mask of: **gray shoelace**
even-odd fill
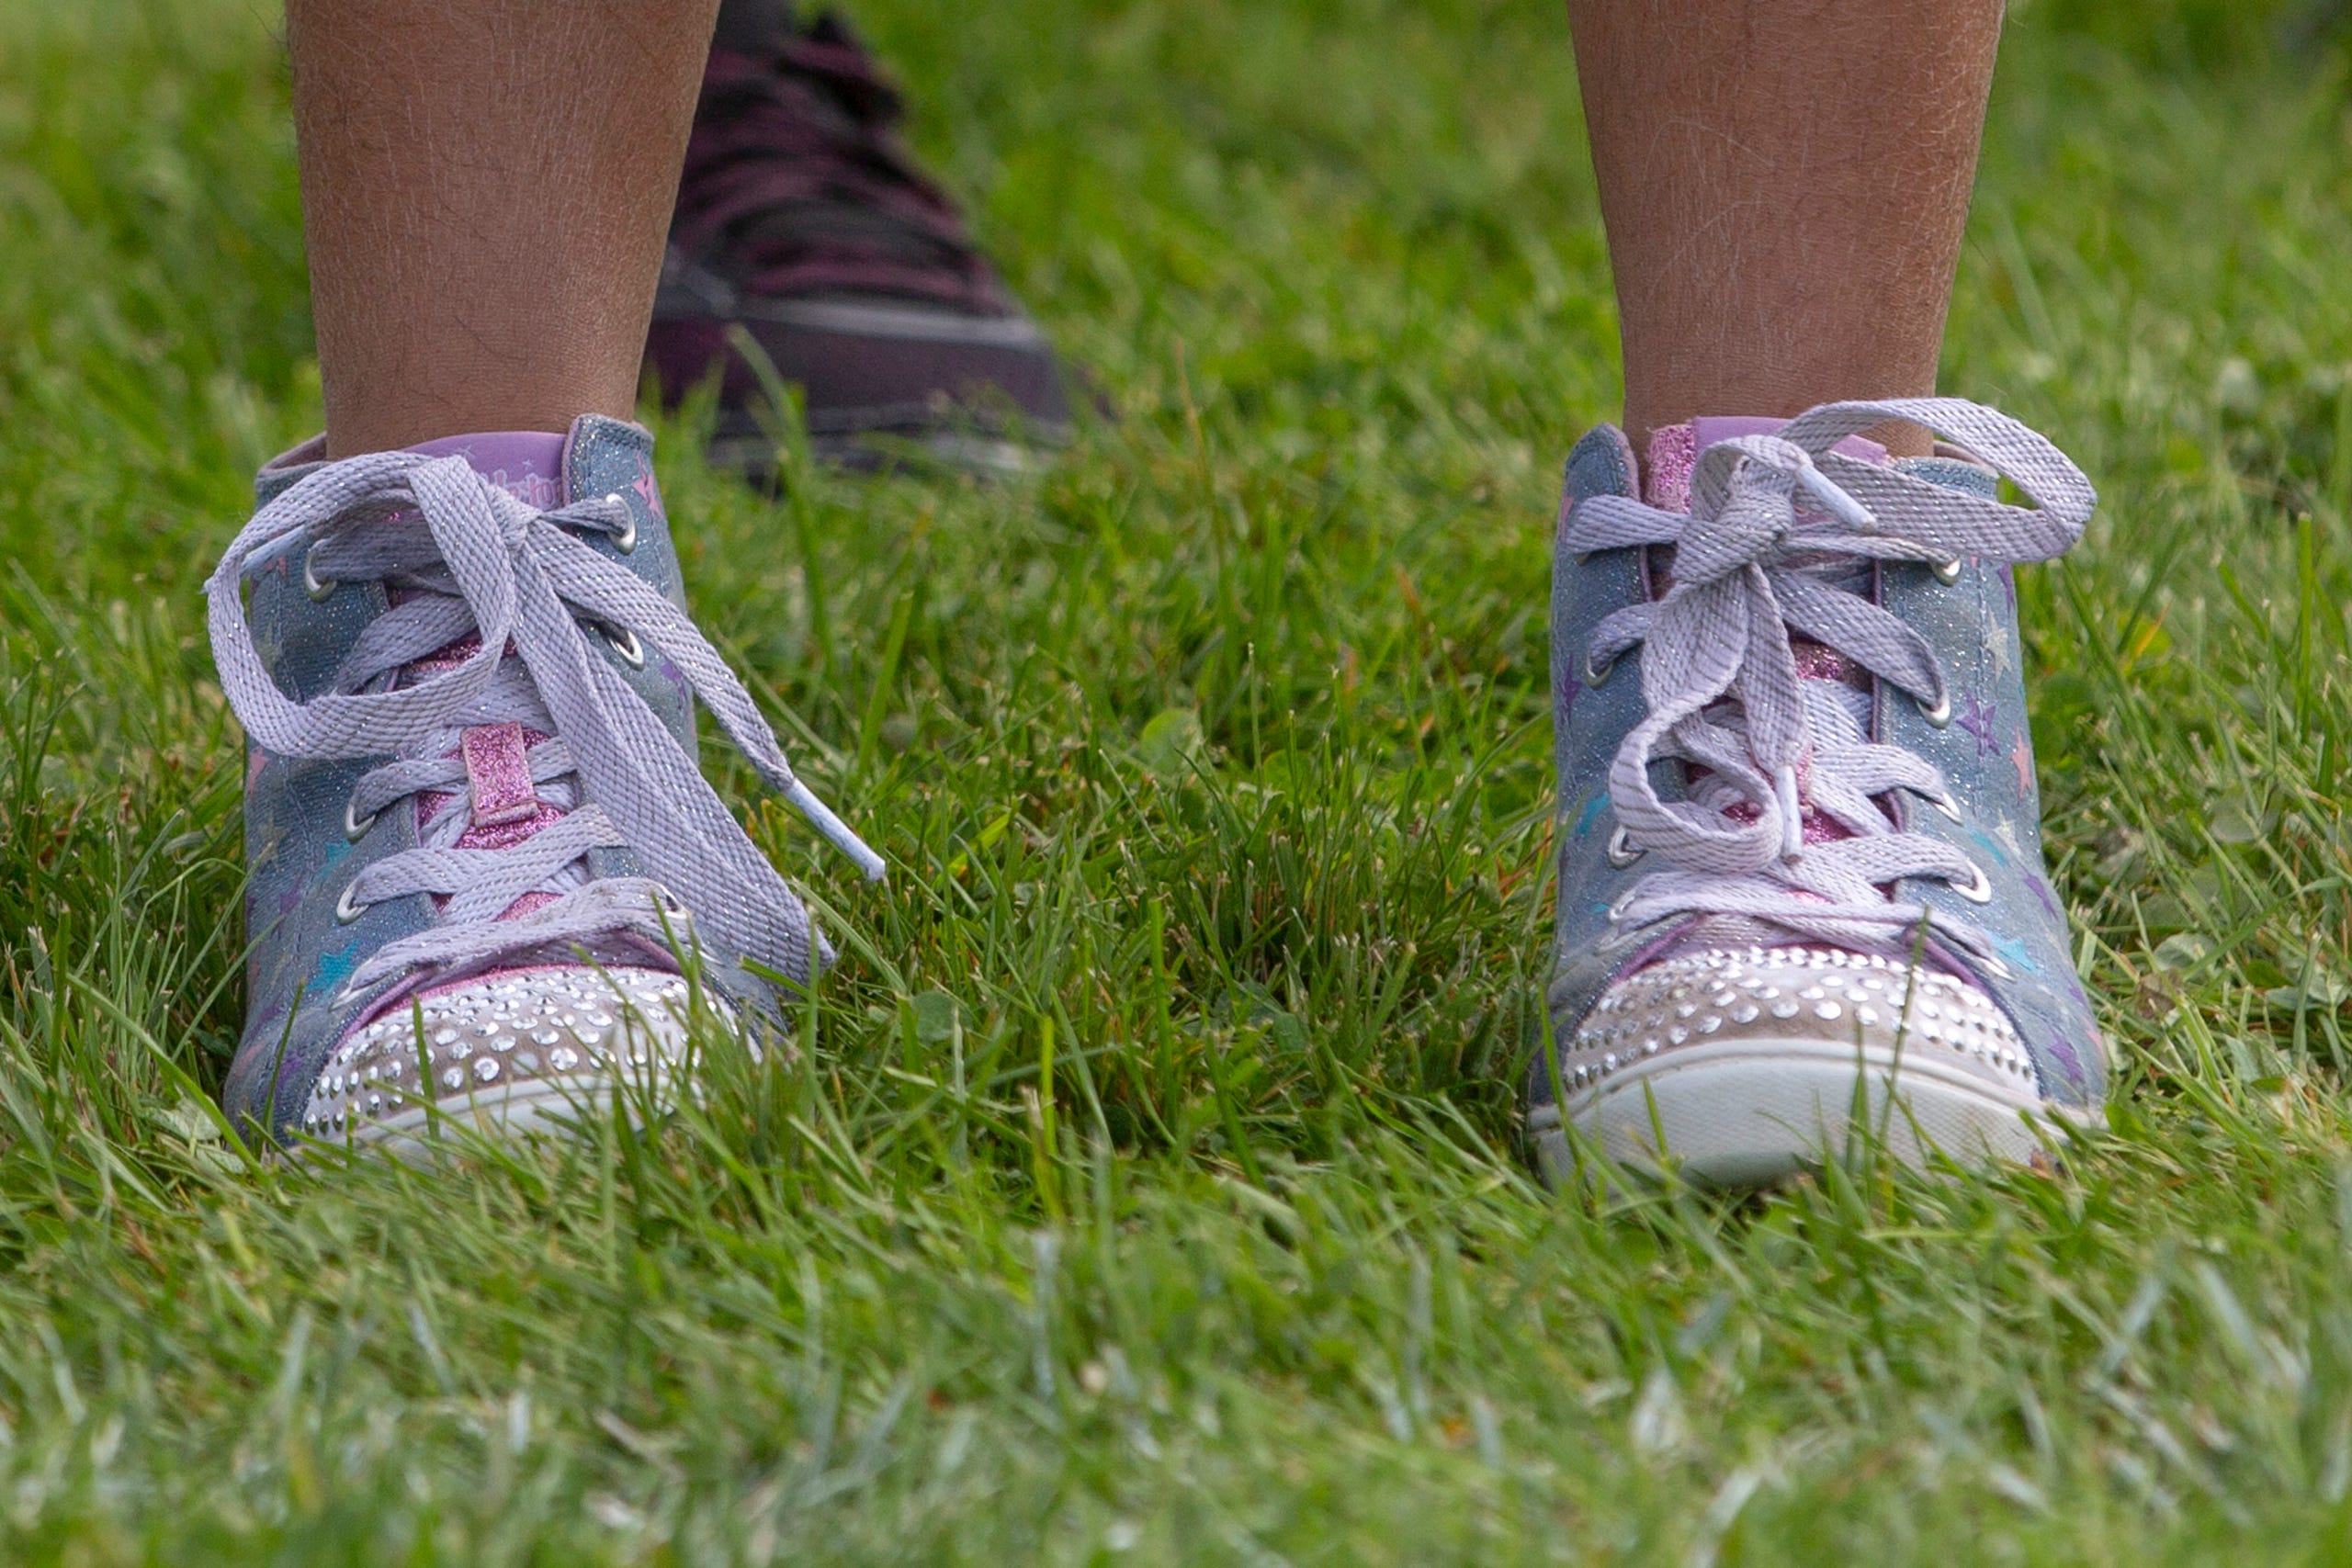
[[[796,778],[750,695],[690,620],[639,577],[586,545],[582,530],[633,540],[631,515],[617,497],[540,512],[487,482],[461,459],[386,452],[330,464],[300,479],[259,511],[232,542],[207,585],[210,637],[224,692],[250,738],[271,754],[317,760],[390,759],[361,777],[346,810],[355,828],[395,802],[428,790],[459,795],[422,833],[420,845],[368,865],[347,887],[343,912],[420,892],[447,898],[435,927],[387,943],[353,974],[354,990],[418,966],[458,976],[531,949],[632,932],[662,945],[684,938],[687,914],[704,937],[792,980],[804,982],[825,953],[804,906],[745,835],[683,748],[593,639],[599,633],[637,659],[656,655],[676,671],[763,778],[876,880],[883,861]],[[365,629],[323,694],[299,703],[281,693],[256,651],[243,610],[240,583],[250,570],[307,544],[299,568],[307,582],[382,581],[401,600]],[[534,788],[566,814],[505,849],[457,848],[469,814],[463,764],[449,756],[466,728],[513,722],[548,737],[526,751]],[[631,850],[643,875],[595,877],[587,867],[591,849]],[[511,919],[497,918],[526,893],[552,893],[552,901]],[[481,642],[469,654],[413,668],[471,634]]]
[[[2007,415],[1956,399],[1823,404],[1770,435],[1724,441],[1700,455],[1687,516],[1613,495],[1587,498],[1571,508],[1562,542],[1571,551],[1673,545],[1672,583],[1659,598],[1614,612],[1597,626],[1586,660],[1596,674],[1638,643],[1645,714],[1612,760],[1609,793],[1620,828],[1617,858],[1653,854],[1662,863],[1611,910],[1624,930],[1684,914],[1748,917],[1811,941],[1849,947],[1883,947],[1923,921],[1974,956],[1990,956],[1984,934],[1924,905],[1894,903],[1883,889],[1903,878],[1939,878],[1978,897],[1988,890],[1983,873],[1955,848],[1927,835],[1897,830],[1873,797],[1910,790],[1951,814],[1956,807],[1939,770],[1907,750],[1874,742],[1829,682],[1800,677],[1792,634],[1830,648],[1939,716],[1951,712],[1945,679],[1932,649],[1900,619],[1834,581],[1861,560],[1922,562],[1949,571],[1962,558],[2013,564],[2055,558],[2078,539],[2096,501],[2087,479],[2050,443]],[[2035,504],[2012,506],[1831,450],[1838,440],[1896,418],[1920,423],[2014,483]],[[1671,757],[1708,770],[1683,801],[1662,800],[1650,782],[1650,764]],[[1806,807],[1851,836],[1806,843]]]

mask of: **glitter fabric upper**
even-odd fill
[[[1570,526],[1584,502],[1643,490],[1633,451],[1616,430],[1600,429],[1580,442],[1569,462],[1552,613],[1555,715],[1560,774],[1558,961],[1551,991],[1555,1035],[1572,1071],[1598,1003],[1627,978],[1709,951],[1838,954],[1899,964],[1919,941],[1939,987],[1948,979],[1989,1000],[2020,1045],[2043,1100],[2083,1108],[2097,1101],[2104,1078],[2103,1048],[2074,969],[2064,919],[2042,872],[2012,584],[2007,567],[1991,548],[1942,560],[1918,541],[1854,575],[1829,560],[1809,570],[1843,592],[1859,592],[1918,638],[1926,664],[1899,664],[1913,690],[1871,677],[1864,688],[1805,679],[1829,671],[1790,648],[1790,671],[1816,725],[1859,724],[1861,742],[1912,760],[1896,770],[1907,783],[1839,803],[1848,828],[1907,837],[1916,866],[1889,863],[1888,880],[1869,901],[1885,909],[1875,939],[1792,931],[1796,927],[1842,925],[1837,900],[1714,897],[1620,810],[1631,779],[1620,758],[1635,728],[1652,717],[1656,649],[1616,630],[1676,580],[1634,530],[1622,546]],[[1823,782],[1805,773],[1805,752],[1780,781],[1772,767],[1660,756],[1645,770],[1660,806],[1670,813],[1699,806],[1699,792],[1734,783],[1738,806],[1718,806],[1740,865],[1815,854],[1877,852],[1868,842],[1821,844],[1813,829]],[[1950,458],[1907,459],[1879,467],[1838,454],[1836,481],[1879,507],[1886,476],[1992,502],[1992,468]],[[1764,922],[1738,942],[1701,933],[1738,904],[1741,918]],[[1657,474],[1652,503],[1689,493],[1690,471]],[[1552,1064],[1539,1061],[1530,1077],[1531,1101],[1551,1100]],[[1925,423],[1966,412],[1968,405],[1914,407]],[[1685,437],[1661,431],[1663,471]],[[1984,746],[1964,720],[1978,721],[1996,744]]]

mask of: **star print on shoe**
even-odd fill
[[[694,765],[697,698],[763,778],[874,877],[883,863],[796,779],[750,696],[682,611],[675,557],[651,479],[650,437],[635,424],[588,417],[562,435],[492,434],[328,463],[314,442],[264,469],[260,506],[208,582],[210,632],[222,687],[248,736],[249,1019],[223,1097],[234,1123],[268,1141],[307,1136],[400,1149],[420,1136],[437,1111],[506,1134],[610,1098],[618,1076],[663,1090],[684,1055],[690,987],[676,953],[691,947],[711,1010],[746,1033],[782,999],[763,974],[804,985],[831,954],[800,900],[759,853]]]
[[[1827,404],[1788,423],[1709,421],[1657,434],[1645,501],[1631,446],[1617,430],[1596,429],[1572,453],[1557,541],[1553,615],[1561,829],[1555,975],[1549,996],[1555,1046],[1530,1071],[1530,1125],[1543,1165],[1556,1179],[1575,1165],[1568,1129],[1617,1161],[1736,1188],[1767,1185],[1846,1147],[1858,1091],[1895,1157],[2031,1158],[2048,1143],[2033,1118],[2086,1118],[2104,1090],[2105,1052],[2070,959],[2064,917],[2043,877],[2030,738],[2005,720],[2025,715],[2010,566],[2061,555],[2079,536],[2095,501],[2086,478],[2049,443],[2003,414],[1953,399]],[[1891,462],[1860,433],[1897,419],[1928,427],[1950,455]],[[1998,500],[2006,478],[2032,505]]]

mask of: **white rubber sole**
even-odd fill
[[[1624,1168],[1656,1173],[1673,1172],[1707,1186],[1747,1190],[1769,1187],[1841,1156],[1867,1137],[1905,1166],[1923,1168],[1931,1149],[1964,1165],[2046,1160],[2049,1138],[2031,1120],[2068,1120],[2064,1110],[2005,1088],[1928,1051],[1904,1051],[1838,1041],[1782,1039],[1699,1043],[1634,1062],[1567,1101],[1567,1125]],[[1531,1121],[1542,1174],[1555,1186],[1568,1179],[1577,1165],[1555,1107],[1543,1107]],[[1868,1123],[1855,1125],[1858,1103]]]
[[[634,1127],[650,1101],[657,1109],[668,1103],[671,1074],[666,1063],[648,1084],[636,1076],[622,1080],[611,1071],[534,1078],[451,1096],[429,1108],[413,1101],[390,1113],[354,1122],[342,1138],[307,1138],[297,1149],[343,1148],[413,1164],[430,1164],[461,1151],[472,1134],[492,1143],[519,1143],[531,1138],[575,1137],[585,1124],[614,1113],[616,1099],[621,1115]],[[649,1065],[631,1064],[629,1071],[644,1075]]]

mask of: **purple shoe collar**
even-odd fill
[[[552,510],[565,503],[565,458],[569,437],[566,434],[509,431],[461,434],[424,442],[404,449],[426,457],[463,456],[479,475],[526,504],[543,510]]]
[[[1748,435],[1777,434],[1788,422],[1771,416],[1702,416],[1685,423],[1661,427],[1652,433],[1643,462],[1643,500],[1663,510],[1688,511],[1690,478],[1700,452],[1723,441]],[[1833,449],[1863,461],[1884,463],[1888,456],[1885,446],[1860,436],[1849,436],[1838,442]]]

